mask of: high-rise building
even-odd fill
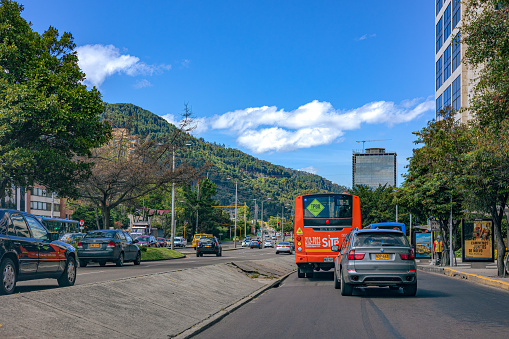
[[[460,43],[461,35],[460,29],[464,8],[459,0],[436,0],[436,6],[435,29],[436,36],[435,55],[435,73],[436,77],[435,90],[435,95],[436,109],[435,118],[437,118],[437,114],[441,109],[449,107],[457,111],[462,107],[468,107],[468,95],[472,85],[469,80],[473,78],[472,72],[462,61],[465,52],[465,48],[464,44]],[[471,117],[468,111],[465,110],[458,114],[457,119],[463,123],[469,120]]]
[[[386,152],[384,148],[368,148],[364,151],[360,152],[353,152],[352,163],[353,168],[352,172],[353,182],[353,188],[357,185],[366,185],[373,189],[375,189],[382,185],[396,186],[396,179],[397,173],[396,168],[396,162],[397,154],[394,152]]]

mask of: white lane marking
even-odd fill
[[[95,272],[80,273],[76,274],[79,275],[93,274],[105,272],[107,271],[97,271]]]

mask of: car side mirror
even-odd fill
[[[140,241],[138,239],[134,239],[133,242],[133,243],[137,243]]]
[[[339,246],[337,245],[335,245],[331,247],[331,251],[335,252],[339,252]]]
[[[55,241],[59,239],[59,234],[57,233],[48,233],[48,241],[50,242]]]

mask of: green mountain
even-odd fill
[[[235,180],[238,180],[238,205],[243,205],[245,201],[252,209],[254,204],[253,199],[257,199],[259,206],[265,199],[264,208],[268,215],[274,215],[281,212],[282,205],[287,206],[291,209],[296,196],[307,192],[344,192],[348,188],[333,183],[317,175],[290,169],[261,160],[235,149],[230,148],[214,143],[207,142],[202,138],[195,138],[190,136],[192,145],[187,149],[181,149],[176,154],[176,159],[190,162],[193,166],[211,165],[204,174],[217,185],[218,193],[214,199],[221,205],[233,205],[235,201]],[[132,104],[123,103],[105,104],[106,108],[101,119],[109,120],[114,128],[130,128],[131,134],[136,135],[150,135],[157,139],[168,133],[172,132],[176,127],[157,115]],[[288,209],[284,214],[288,216]]]

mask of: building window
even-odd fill
[[[438,53],[438,52],[442,46],[443,42],[442,38],[443,34],[443,32],[442,27],[443,29],[442,22],[443,18],[440,18],[440,19],[436,26],[436,53]]]
[[[461,62],[461,50],[460,37],[460,33],[458,32],[452,43],[452,72],[454,72]]]
[[[460,0],[452,0],[453,7],[453,11],[452,28],[454,29],[458,23],[461,19],[461,4]]]
[[[444,109],[445,109],[451,106],[451,86],[449,86],[444,90],[443,97],[444,95],[443,101]]]
[[[445,42],[451,33],[451,5],[449,2],[449,4],[446,9],[445,8],[443,19],[444,17],[444,33],[443,40],[445,44]]]
[[[460,75],[453,81],[452,88],[452,108],[456,111],[460,109],[461,105],[461,75]]]
[[[438,116],[439,112],[443,109],[442,102],[443,104],[443,95],[440,95],[436,100],[436,113]]]
[[[47,191],[45,189],[37,188],[33,187],[31,191],[31,195],[38,196],[46,197],[47,195]]]
[[[445,51],[443,56],[444,60],[444,65],[443,78],[444,82],[448,79],[451,74],[451,46],[449,45]]]
[[[442,61],[443,57],[440,57],[438,61],[436,63],[436,90],[437,90],[441,87],[442,83]]]
[[[436,0],[436,15],[438,15],[441,9],[443,4],[443,0]]]
[[[51,211],[51,203],[42,202],[38,201],[31,201],[30,206],[30,207],[32,210],[36,210]],[[59,211],[60,209],[60,204],[54,204],[54,211]]]

